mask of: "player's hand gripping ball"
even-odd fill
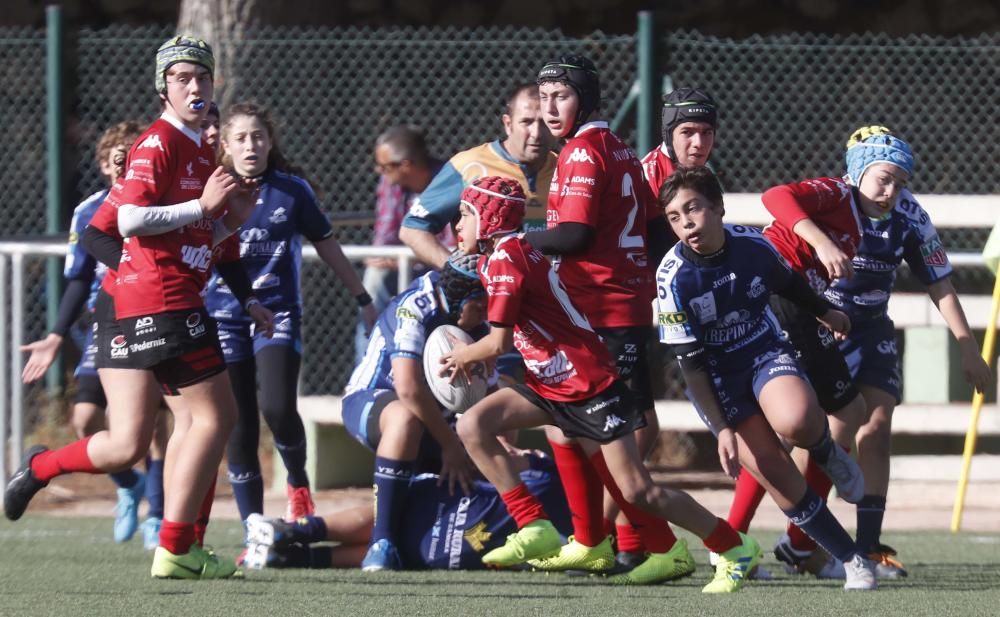
[[[462,413],[486,395],[488,384],[488,370],[485,362],[477,362],[468,367],[469,381],[461,377],[452,380],[450,375],[441,376],[441,357],[452,350],[457,342],[468,344],[474,343],[472,339],[462,328],[451,325],[441,325],[429,335],[425,344],[423,356],[423,367],[426,380],[431,391],[437,400],[448,413]]]

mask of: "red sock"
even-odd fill
[[[677,540],[666,520],[640,509],[625,500],[619,488],[613,479],[602,454],[599,450],[591,459],[595,469],[611,495],[622,511],[635,528],[647,550],[653,553],[664,553],[669,551]]]
[[[195,536],[194,525],[190,523],[180,523],[163,519],[160,531],[159,545],[175,555],[181,555],[189,552],[195,541]]]
[[[725,520],[719,518],[715,528],[709,536],[703,540],[704,546],[711,551],[716,553],[721,554],[741,544],[741,540],[736,530]]]
[[[217,479],[213,479],[200,507],[194,526],[195,542],[200,546],[204,546],[204,539],[214,501]]]
[[[550,441],[554,459],[572,517],[574,536],[575,541],[591,548],[603,541],[606,536],[606,521],[603,516],[603,490],[601,480],[579,445],[573,444],[561,444]]]
[[[641,537],[637,531],[632,525],[628,524],[620,524],[616,525],[617,539],[617,550],[627,552],[643,552],[643,546]]]
[[[45,451],[34,456],[31,462],[31,469],[36,478],[44,483],[60,475],[75,472],[81,472],[95,474],[105,473],[93,465],[87,454],[87,445],[92,437],[89,436],[54,451]]]
[[[729,525],[740,532],[747,533],[751,522],[762,499],[767,492],[746,469],[742,469],[735,484],[734,494],[728,518]]]
[[[500,495],[519,529],[536,520],[548,518],[541,503],[528,489],[522,481],[513,489]]]
[[[805,473],[805,479],[808,486],[826,502],[833,483],[829,477],[810,456]],[[792,547],[801,551],[811,551],[816,549],[817,545],[815,541],[799,528],[789,522],[787,527],[787,531]],[[850,452],[850,448],[843,448],[846,452]]]

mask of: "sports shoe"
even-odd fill
[[[806,572],[805,565],[814,551],[801,551],[793,547],[789,536],[785,532],[778,540],[774,547],[773,551],[776,558],[783,563],[786,573],[791,574],[802,574]]]
[[[221,559],[215,554],[193,544],[187,553],[180,555],[176,555],[160,545],[156,548],[151,569],[151,575],[155,578],[186,579],[205,579],[228,578],[238,575],[239,571],[234,562]]]
[[[116,507],[116,514],[113,529],[113,537],[115,542],[122,543],[131,539],[138,529],[139,524],[138,517],[138,507],[145,493],[146,474],[136,471],[137,480],[131,488],[117,488],[118,499]]]
[[[877,579],[896,579],[908,577],[908,573],[901,562],[894,557],[898,554],[892,547],[882,544],[878,544],[875,551],[869,553],[867,557],[875,563],[875,570]]]
[[[845,578],[845,583],[843,589],[851,591],[868,591],[877,589],[876,575],[874,562],[863,557],[859,554],[855,554],[850,561],[844,562]]]
[[[684,539],[679,539],[670,550],[665,553],[650,553],[644,561],[629,572],[611,577],[608,582],[615,585],[648,585],[682,578],[693,573],[696,567],[692,556]]]
[[[267,518],[258,513],[253,513],[246,519],[246,540],[248,544],[258,544],[268,546],[284,546],[290,542],[291,530],[291,525],[283,520],[279,519]]]
[[[732,593],[741,589],[749,577],[750,572],[756,567],[763,556],[760,547],[756,540],[749,536],[739,533],[741,544],[719,555],[719,559],[714,578],[702,589],[702,593]]]
[[[143,535],[143,545],[145,550],[155,550],[159,544],[160,529],[162,525],[162,519],[157,517],[149,517],[142,523],[141,527]]]
[[[388,539],[382,538],[371,544],[361,564],[361,569],[366,572],[375,572],[389,570],[402,570],[402,564],[397,550],[393,543]]]
[[[615,554],[612,548],[610,535],[593,547],[589,547],[576,541],[574,536],[570,536],[568,543],[562,546],[557,554],[547,558],[530,560],[528,564],[537,570],[553,572],[571,570],[595,573],[607,571],[615,566]]]
[[[285,517],[285,521],[292,524],[300,518],[315,514],[315,506],[308,486],[298,488],[287,485],[287,494],[288,502]]]
[[[525,563],[531,560],[548,558],[559,554],[562,543],[559,534],[550,521],[546,519],[537,519],[526,525],[513,534],[508,535],[505,544],[485,554],[482,558],[482,562],[488,566],[504,568],[510,567]]]
[[[864,495],[864,479],[860,468],[851,456],[837,445],[833,446],[831,455],[825,465],[819,465],[833,482],[839,496],[844,500],[853,504],[858,503]]]
[[[24,453],[21,464],[6,486],[4,497],[4,503],[5,515],[9,520],[16,521],[22,516],[33,496],[48,484],[37,479],[31,469],[31,460],[42,452],[49,450],[45,445],[34,445]]]
[[[647,554],[642,551],[618,551],[615,556],[615,569],[619,571],[615,573],[624,573],[632,570],[642,564],[647,559]]]
[[[242,554],[244,567],[260,570],[271,566],[277,559],[277,552],[272,553],[272,546],[263,544],[249,543]]]

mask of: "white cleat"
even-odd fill
[[[873,562],[863,557],[859,554],[855,554],[851,560],[843,564],[845,575],[845,580],[844,589],[850,591],[869,591],[876,590],[878,586],[875,573],[875,566]]]
[[[862,472],[853,458],[839,446],[835,445],[832,454],[826,464],[820,466],[833,482],[839,496],[846,501],[853,504],[858,503],[864,495],[864,480]]]

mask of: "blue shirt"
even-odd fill
[[[68,280],[76,280],[91,281],[91,287],[86,306],[89,311],[93,312],[97,294],[107,270],[106,266],[98,261],[84,249],[80,242],[83,232],[97,210],[104,201],[111,189],[104,189],[93,194],[87,198],[75,208],[71,222],[67,254],[64,267],[64,277]]]
[[[756,358],[771,351],[783,337],[781,328],[769,305],[769,297],[772,291],[786,288],[794,274],[787,263],[766,239],[755,229],[738,225],[726,225],[724,252],[711,266],[696,264],[684,256],[679,242],[664,257],[656,273],[658,321],[661,342],[673,345],[696,343],[703,345],[713,371],[724,373],[744,369],[753,365]]]
[[[315,243],[332,236],[333,230],[329,221],[320,209],[315,195],[308,183],[300,177],[277,171],[268,171],[264,177],[255,210],[239,230],[241,260],[251,281],[254,294],[263,305],[275,312],[284,311],[301,312],[300,274],[302,255],[302,236]],[[251,322],[250,318],[217,272],[213,272],[204,292],[206,309],[216,320]]]
[[[457,490],[455,495],[449,495],[447,485],[438,486],[438,475],[426,474],[414,479],[407,497],[407,516],[403,525],[400,548],[404,564],[409,568],[454,569],[483,569],[482,554],[503,545],[508,535],[517,532],[517,526],[495,487],[486,482],[476,481],[468,497]],[[532,469],[520,473],[520,477],[530,492],[540,500],[553,525],[564,535],[571,533],[572,525],[566,499],[553,461],[532,457]]]
[[[904,189],[895,208],[881,220],[861,216],[862,238],[855,257],[853,258],[854,276],[849,279],[838,279],[825,291],[825,298],[835,306],[849,315],[853,322],[880,318],[886,315],[888,302],[899,266],[904,259],[913,273],[925,286],[947,278],[953,271],[942,243],[930,218],[910,192]]]
[[[450,316],[438,301],[436,284],[440,278],[439,271],[431,271],[419,277],[405,290],[390,301],[379,317],[369,339],[365,355],[353,372],[345,389],[345,395],[361,390],[394,389],[391,361],[397,357],[421,360],[427,337],[435,328],[450,323]],[[488,332],[488,325],[484,323],[469,335],[477,340]]]

